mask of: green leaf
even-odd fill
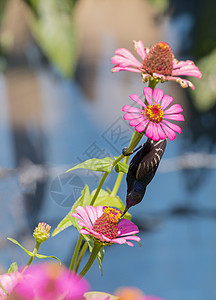
[[[118,172],[128,173],[128,170],[129,166],[125,163],[120,161],[120,163],[119,161],[115,167],[115,171]]]
[[[10,274],[10,273],[14,273],[18,272],[18,267],[16,262],[13,262],[10,266],[7,273]]]
[[[53,237],[65,229],[72,225],[71,221],[69,217],[69,214],[67,214],[64,218],[57,226],[54,231],[53,230],[52,237]]]
[[[81,195],[76,202],[75,202],[70,211],[65,217],[58,225],[54,231],[52,235],[52,237],[53,237],[62,231],[70,226],[74,226],[78,229],[80,229],[80,227],[77,223],[78,220],[76,218],[72,217],[72,213],[74,213],[77,206],[82,206],[89,205],[91,201],[90,193],[89,191],[89,187],[86,185],[83,190],[82,189]]]
[[[72,218],[72,213],[76,213],[75,212],[76,207],[81,206],[90,205],[91,201],[91,197],[89,189],[90,188],[86,185],[81,193],[82,193],[82,195],[74,204],[69,214],[69,217],[74,227],[77,228],[78,232],[83,227],[78,224],[78,219],[73,217]]]
[[[99,266],[101,274],[101,278],[103,275],[102,262],[105,254],[105,250],[104,247],[102,247],[99,252],[97,256],[97,259]]]
[[[30,251],[29,251],[26,249],[18,242],[14,239],[12,238],[6,238],[9,240],[20,247],[21,248],[31,257],[33,256],[33,253]]]
[[[100,159],[95,158],[87,160],[75,166],[67,171],[68,172],[69,172],[76,169],[82,168],[91,170],[96,171],[106,172],[110,173],[112,171],[113,167],[113,159],[109,157],[104,157],[106,158]]]
[[[48,256],[36,253],[38,254],[34,255],[40,259],[51,258],[52,258],[56,260],[61,264],[60,258],[59,260],[57,257],[53,256]]]

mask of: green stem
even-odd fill
[[[150,81],[149,82],[149,87],[151,87],[154,92],[154,89],[158,82],[159,81],[155,79]]]
[[[77,273],[80,263],[85,253],[88,248],[88,244],[89,243],[85,242],[81,250],[77,259],[76,265],[74,269],[76,273]]]
[[[105,172],[102,178],[101,179],[97,189],[91,201],[90,205],[93,205],[102,187],[105,180],[109,173],[110,172]]]
[[[30,258],[27,264],[23,270],[22,272],[23,274],[26,270],[31,264],[39,250],[40,244],[41,243],[36,242],[35,248],[34,249],[32,253],[33,254]]]
[[[69,269],[71,272],[74,268],[74,266],[79,252],[82,242],[82,237],[80,233],[75,249],[71,260],[71,263]]]
[[[88,271],[91,267],[93,263],[97,256],[97,255],[102,247],[102,244],[98,243],[95,243],[93,247],[92,251],[86,264],[82,270],[79,275],[83,277]]]
[[[124,173],[125,172],[120,172],[119,171],[118,176],[116,180],[115,184],[112,191],[110,195],[111,197],[115,197],[117,193],[121,183]],[[123,162],[124,162],[126,165],[129,159],[129,156],[126,156]]]
[[[130,142],[127,150],[126,153],[130,153],[137,145],[143,136],[144,132],[143,133],[139,133],[136,131],[134,131],[133,135]],[[110,195],[114,197],[117,193],[119,188],[124,174],[123,172],[119,172],[119,173],[114,186],[112,191]],[[124,163],[127,163],[129,159],[129,156],[126,156],[124,159]]]

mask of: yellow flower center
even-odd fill
[[[162,108],[161,110],[160,104],[153,104],[155,105],[150,105],[146,108],[145,109],[144,115],[151,121],[155,123],[159,123],[161,122],[163,118],[163,113],[164,115]]]
[[[110,239],[113,239],[117,237],[118,229],[118,222],[121,218],[122,214],[121,212],[114,208],[108,207],[104,207],[103,210],[104,212],[95,222],[92,229],[98,233],[102,234],[105,236]]]
[[[173,62],[174,56],[172,51],[171,48],[168,43],[164,42],[160,42],[156,44],[151,48],[143,61],[143,67],[147,73],[151,74],[156,73],[161,74],[165,76],[168,76],[172,74],[173,68]]]

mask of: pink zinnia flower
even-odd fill
[[[0,275],[0,299],[6,299],[8,295],[10,295],[13,290],[18,283],[22,280],[22,276],[20,273],[16,272],[14,273],[7,274],[7,273]]]
[[[79,219],[78,224],[84,227],[80,231],[81,234],[91,235],[93,239],[105,245],[109,245],[114,243],[123,244],[127,244],[130,246],[134,246],[132,242],[128,241],[130,240],[139,242],[140,238],[134,235],[139,232],[138,227],[130,221],[126,219],[121,219],[122,212],[114,208],[101,206],[93,207],[95,206],[86,206],[85,207],[79,206],[75,209],[77,213],[73,213],[72,216]]]
[[[70,272],[65,268],[56,263],[44,263],[30,266],[24,273],[24,280],[19,283],[15,288],[13,292],[13,296],[15,297],[10,299],[21,299],[30,300],[35,299],[52,300],[56,300],[60,299],[65,300],[78,300],[83,299],[84,293],[88,291],[89,287],[87,281],[76,274]]]
[[[127,105],[123,106],[122,110],[127,113],[122,117],[126,120],[130,120],[129,122],[130,126],[135,126],[135,131],[142,132],[145,130],[145,135],[155,141],[168,137],[170,140],[174,140],[176,137],[176,132],[180,134],[182,129],[177,125],[170,122],[168,120],[180,121],[184,121],[184,118],[182,114],[180,114],[183,110],[179,104],[175,104],[167,108],[173,101],[172,97],[166,94],[164,96],[164,91],[160,89],[155,88],[153,96],[153,90],[149,87],[144,87],[143,92],[144,95],[148,104],[147,105],[139,98],[137,94],[130,95],[130,98],[138,104],[142,106],[142,108],[138,108]]]
[[[192,76],[196,77],[200,79],[202,75],[198,67],[190,60],[184,61],[180,61],[176,60],[170,47],[168,43],[164,42],[160,42],[156,44],[150,48],[144,48],[143,42],[139,40],[139,42],[133,41],[135,50],[142,60],[141,62],[135,58],[133,54],[128,50],[124,48],[117,49],[114,56],[111,59],[111,63],[116,65],[112,68],[112,72],[129,71],[143,74],[142,75],[142,80],[145,82],[156,79],[162,82],[170,80],[177,82],[184,88],[189,86],[194,90],[194,85],[189,81],[178,76]]]

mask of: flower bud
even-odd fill
[[[50,236],[50,232],[51,226],[43,222],[39,222],[37,227],[36,227],[34,231],[33,236],[34,237],[36,242],[40,243],[40,244],[46,241]]]

